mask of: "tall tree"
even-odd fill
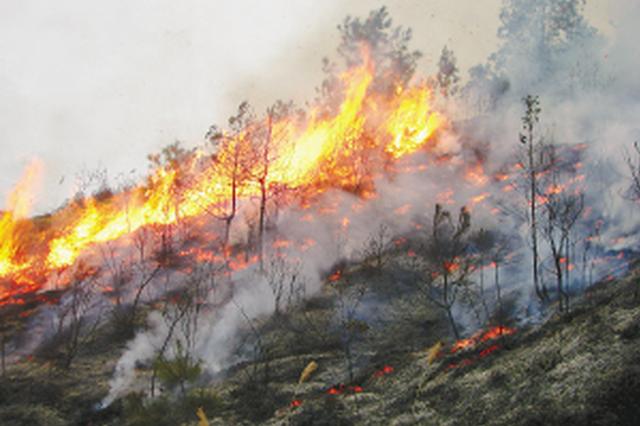
[[[522,118],[522,122],[524,133],[520,133],[520,141],[525,147],[525,162],[522,163],[522,176],[525,187],[525,199],[528,206],[528,217],[530,228],[530,233],[532,253],[532,263],[533,285],[538,298],[542,301],[548,298],[545,285],[540,283],[539,268],[538,225],[538,200],[537,196],[539,192],[538,183],[538,176],[543,170],[543,161],[540,160],[539,154],[541,144],[540,140],[536,141],[534,131],[538,123],[541,110],[538,96],[527,95],[523,100],[525,107],[525,113]]]
[[[474,269],[475,263],[471,242],[473,237],[471,230],[471,218],[468,210],[463,207],[459,213],[457,223],[455,223],[450,213],[436,203],[431,233],[419,252],[421,256],[422,282],[421,288],[428,299],[445,311],[454,335],[457,340],[461,337],[453,315],[453,309],[459,292],[470,283],[469,277]]]
[[[337,28],[340,33],[341,40],[337,50],[342,66],[351,67],[361,64],[363,60],[363,50],[364,48],[375,62],[375,74],[372,88],[380,93],[393,94],[398,86],[405,86],[414,74],[418,59],[423,55],[417,50],[412,50],[409,45],[412,38],[412,29],[395,26],[385,6],[371,11],[365,19],[347,16]],[[323,69],[327,76],[319,90],[321,97],[332,100],[339,90],[339,86],[336,72],[340,67],[326,58],[323,61]]]
[[[276,157],[278,145],[282,144],[287,134],[278,123],[288,117],[293,110],[293,102],[284,102],[279,100],[267,109],[263,127],[261,134],[253,138],[253,151],[255,156],[254,167],[249,168],[252,178],[256,180],[260,189],[260,193],[257,247],[261,268],[263,268],[264,243],[265,225],[267,217],[267,204],[273,189],[273,184],[270,180],[272,170],[271,167]]]

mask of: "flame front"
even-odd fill
[[[431,109],[431,89],[425,84],[398,88],[393,95],[376,93],[371,86],[374,74],[374,64],[365,53],[362,64],[344,72],[340,78],[343,89],[343,101],[331,117],[319,107],[312,108],[304,121],[293,115],[281,118],[272,123],[272,133],[278,136],[273,142],[271,162],[267,184],[286,187],[311,196],[332,187],[352,189],[358,187],[357,177],[362,171],[355,171],[356,158],[366,151],[376,158],[368,158],[371,168],[397,160],[422,148],[438,129],[446,123],[445,118]],[[49,217],[52,229],[38,237],[46,243],[30,250],[25,261],[16,261],[16,247],[27,246],[33,238],[15,233],[16,220],[28,214],[28,199],[37,168],[29,168],[9,198],[9,208],[0,221],[0,277],[12,279],[17,270],[50,271],[72,265],[85,250],[94,244],[115,240],[148,225],[169,225],[183,218],[201,215],[206,212],[222,210],[231,197],[229,176],[221,172],[219,165],[232,159],[236,149],[251,151],[251,129],[247,129],[222,146],[216,161],[204,166],[198,166],[199,154],[186,158],[179,171],[163,167],[154,170],[144,184],[114,195],[106,200],[88,198],[79,203],[72,203]],[[237,190],[238,197],[245,199],[259,194],[259,188],[255,181],[242,181]],[[259,164],[255,164],[248,174],[257,175]]]
[[[26,168],[19,182],[7,197],[7,204],[8,210],[2,214],[0,221],[0,276],[3,276],[16,273],[23,270],[29,266],[29,260],[19,260],[18,250],[21,245],[21,239],[26,237],[20,234],[18,223],[20,220],[26,218],[30,212],[33,201],[34,192],[40,176],[42,172],[43,164],[39,161],[34,159]],[[2,295],[0,292],[0,299]]]

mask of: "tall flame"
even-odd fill
[[[18,222],[29,214],[33,203],[34,193],[42,173],[43,165],[41,161],[37,160],[33,160],[26,168],[21,178],[14,188],[9,194],[6,201],[7,209],[2,215],[0,219],[0,276],[15,273],[28,267],[30,262],[18,259],[18,249],[20,245],[20,237],[25,238],[19,234]]]
[[[366,150],[373,150],[381,161],[395,160],[419,150],[447,120],[431,109],[431,89],[424,84],[400,88],[390,95],[377,94],[371,87],[374,74],[374,63],[365,52],[362,64],[346,71],[340,77],[344,98],[334,115],[328,117],[317,108],[311,110],[304,121],[293,115],[272,122],[272,133],[278,136],[273,143],[267,184],[319,192],[328,187],[354,187],[354,157]],[[102,200],[91,198],[68,206],[53,214],[50,220],[55,226],[44,239],[47,243],[45,253],[34,252],[26,263],[15,263],[16,234],[14,230],[16,218],[27,216],[29,192],[35,173],[30,167],[10,198],[10,210],[3,215],[0,224],[0,276],[10,276],[16,269],[31,266],[38,270],[54,270],[71,265],[90,245],[114,240],[148,225],[168,225],[184,218],[201,215],[206,211],[221,209],[231,197],[230,178],[218,165],[232,159],[236,149],[251,150],[251,131],[247,129],[238,135],[218,153],[217,159],[202,167],[197,155],[186,158],[178,171],[168,167],[158,167],[144,184]],[[255,181],[244,180],[237,189],[238,196],[246,198],[259,194],[259,188]],[[249,174],[256,175],[258,170],[249,170]]]

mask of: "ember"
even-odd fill
[[[478,343],[482,343],[499,338],[503,336],[514,334],[517,330],[504,326],[496,326],[484,332],[481,331],[466,339],[462,339],[453,344],[451,349],[451,353],[455,353],[462,350],[466,350],[475,347]]]
[[[384,365],[383,368],[377,371],[372,375],[374,376],[372,377],[379,378],[392,373],[394,372],[394,367],[393,367],[389,365]]]

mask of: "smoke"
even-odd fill
[[[415,157],[401,174],[376,179],[376,198],[366,200],[349,193],[334,191],[327,192],[310,209],[292,208],[280,213],[268,242],[287,241],[287,245],[276,249],[268,243],[267,257],[279,254],[299,266],[307,295],[318,293],[327,272],[340,259],[357,260],[368,237],[381,224],[389,225],[397,235],[412,231],[413,219],[428,220],[437,202],[454,212],[465,204],[471,209],[475,226],[512,228],[526,242],[527,226],[521,221],[496,217],[491,208],[504,196],[502,188],[492,182],[492,175],[511,163],[518,144],[523,109],[521,98],[528,93],[541,96],[541,135],[568,145],[587,144],[585,166],[587,204],[592,210],[590,221],[602,220],[603,225],[599,243],[602,250],[635,248],[639,218],[629,213],[635,207],[621,196],[625,188],[624,148],[640,137],[637,119],[640,108],[636,101],[640,87],[635,75],[640,59],[635,44],[635,24],[640,16],[640,8],[629,1],[617,11],[615,34],[607,40],[576,14],[572,20],[557,14],[554,7],[564,2],[560,0],[533,2],[512,0],[504,5],[512,13],[504,15],[501,31],[501,45],[485,62],[472,68],[469,80],[459,96],[443,103],[446,113],[456,117],[467,117],[441,133],[430,154]],[[270,314],[275,308],[274,296],[264,275],[254,265],[228,276],[220,276],[218,285],[224,295],[213,292],[206,295],[206,302],[214,308],[201,313],[191,350],[210,372],[219,372],[242,358],[233,352],[239,332],[255,319]],[[171,330],[167,319],[157,310],[147,317],[147,327],[135,336],[118,362],[104,406],[138,386],[136,367],[152,362]],[[190,277],[176,275],[152,284],[155,294],[147,294],[149,300],[161,293],[187,288]],[[512,270],[506,286],[523,294],[522,301],[530,300],[522,279],[527,269]],[[237,225],[255,213],[255,207],[247,203],[234,223],[235,241],[245,239],[248,232]],[[173,357],[175,345],[169,344],[166,357]],[[458,318],[471,322],[458,311]],[[446,156],[447,162],[436,161]]]

